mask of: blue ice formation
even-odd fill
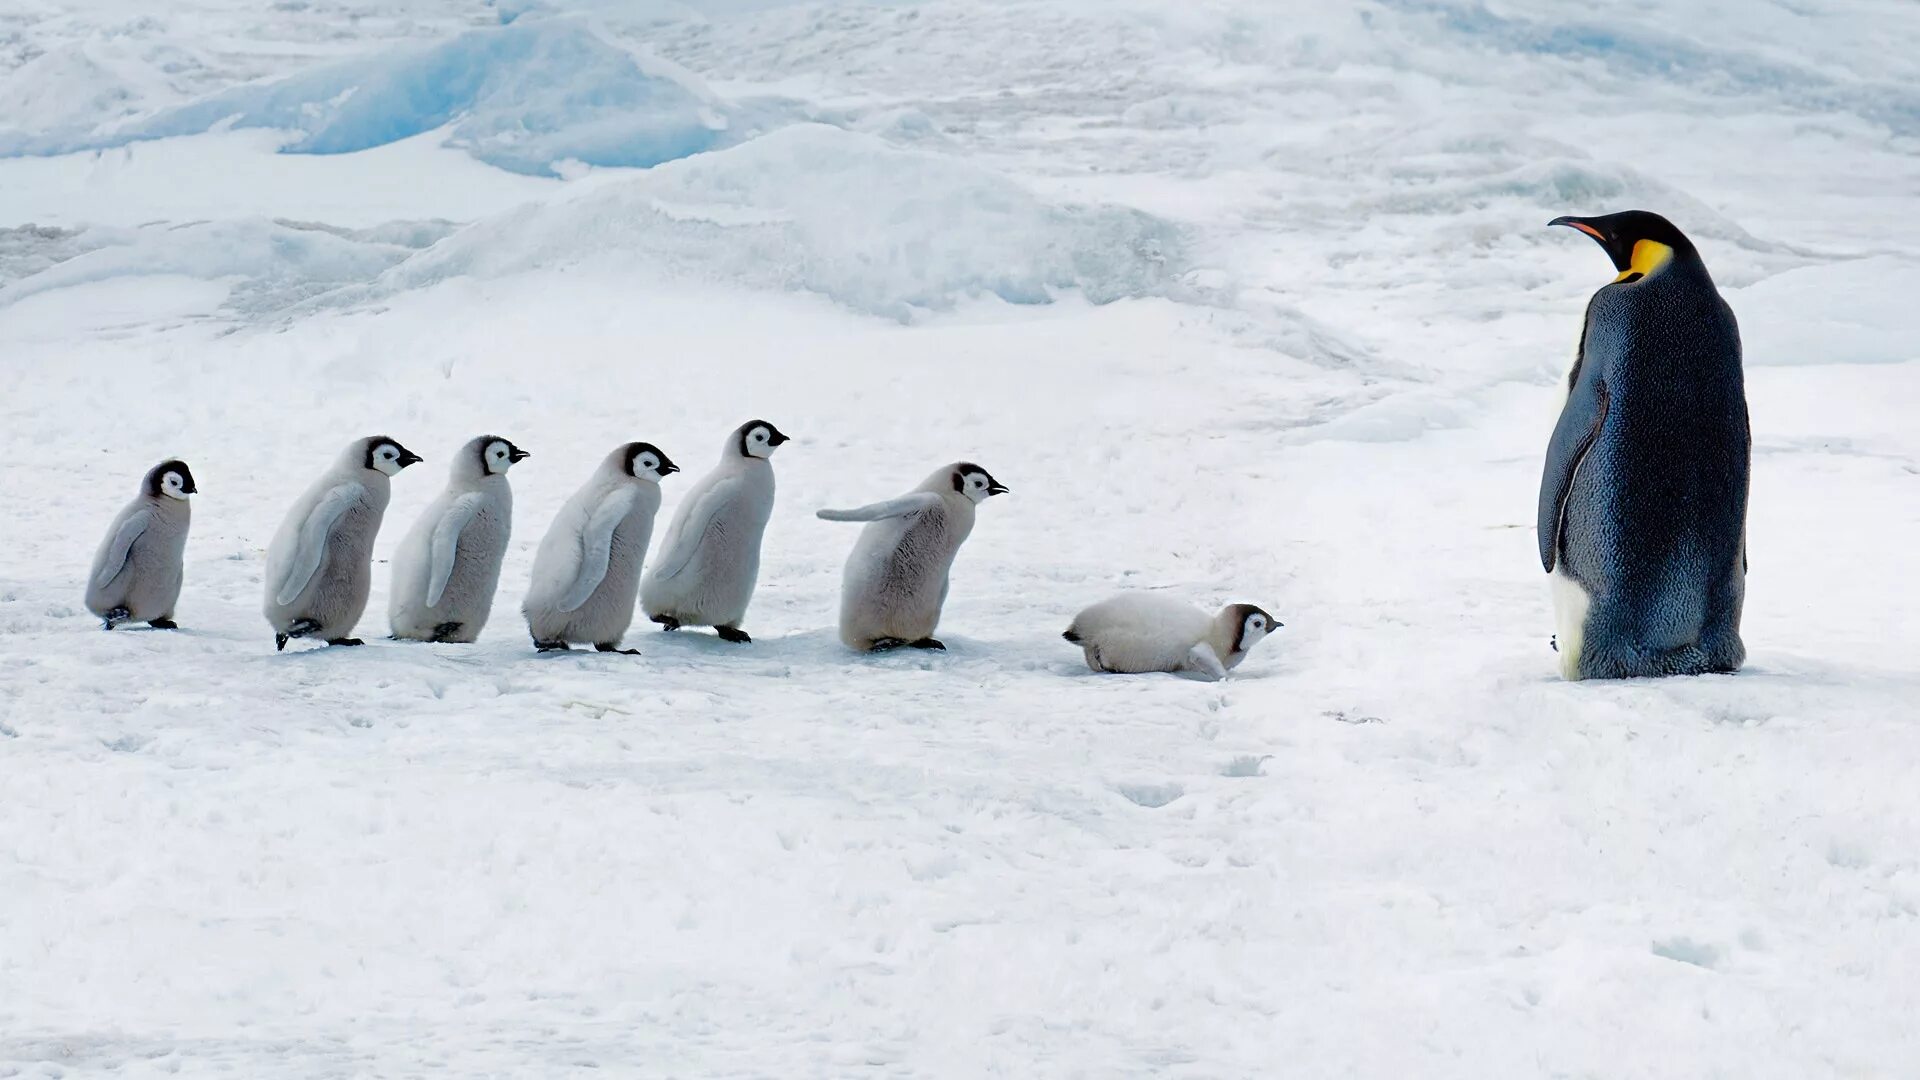
[[[739,112],[710,93],[690,74],[666,62],[638,55],[601,37],[583,22],[571,19],[518,19],[506,25],[476,30],[427,46],[412,46],[330,64],[280,79],[241,85],[101,131],[73,129],[39,133],[0,133],[0,157],[43,156],[110,148],[145,140],[196,134],[224,127],[276,129],[296,134],[281,151],[324,155],[359,151],[447,127],[446,143],[500,168],[531,175],[551,174],[556,163],[570,159],[591,165],[647,167],[732,143]]]

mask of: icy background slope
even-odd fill
[[[27,1],[0,7],[0,439],[7,463],[0,561],[0,1071],[36,1075],[988,1076],[1901,1077],[1914,1071],[1920,961],[1920,650],[1910,552],[1920,548],[1920,10],[1892,0],[1256,3],[303,0],[278,4]],[[1586,297],[1612,274],[1593,245],[1545,220],[1636,206],[1665,211],[1696,238],[1744,328],[1755,439],[1747,671],[1733,677],[1589,687],[1556,681],[1531,522],[1540,459]],[[515,611],[544,526],[609,445],[646,437],[696,472],[754,414],[791,431],[746,649],[635,629],[644,657],[532,656]],[[387,430],[429,459],[397,480],[361,650],[274,652],[258,607],[263,549],[287,504],[348,438]],[[854,657],[833,639],[839,567],[856,533],[811,511],[894,494],[956,457],[982,461],[1014,491],[988,504],[956,570],[941,656]],[[503,432],[536,455],[514,471],[517,524],[493,621],[477,646],[401,648],[383,636],[387,557],[464,438]],[[1224,684],[1091,677],[1057,635],[1076,609],[1120,587],[1266,604],[1288,624]],[[146,466],[177,453],[200,478],[180,634],[101,633],[79,603],[88,554]]]

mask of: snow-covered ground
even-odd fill
[[[1920,1069],[1920,637],[1912,556],[1920,542],[1920,10],[1901,0],[1478,3],[1471,0],[820,3],[518,0],[20,1],[0,17],[0,899],[0,1075],[987,1077],[1905,1077]],[[1744,327],[1755,443],[1746,672],[1730,677],[1604,685],[1559,682],[1531,526],[1540,459],[1586,296],[1612,274],[1599,250],[1546,219],[1635,207],[1664,211],[1694,236]],[[611,445],[648,438],[697,475],[752,415],[790,432],[747,647],[635,628],[642,657],[532,654],[516,609],[545,524]],[[429,459],[396,480],[361,650],[274,649],[259,608],[263,548],[290,501],[351,437],[386,431]],[[963,456],[1005,481],[958,561],[939,655],[853,656],[833,635],[840,564],[858,531],[812,511],[891,496]],[[512,473],[518,521],[493,622],[476,646],[402,646],[385,640],[385,560],[466,437],[492,430],[534,453]],[[1265,605],[1287,623],[1225,683],[1092,676],[1058,634],[1078,608],[1122,587]],[[80,602],[89,554],[148,465],[185,457],[199,480],[180,633],[101,633]]]

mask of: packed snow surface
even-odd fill
[[[1911,551],[1920,550],[1920,97],[1920,10],[1883,0],[1696,0],[1686,4],[945,0],[918,3],[610,2],[33,0],[0,8],[0,143],[29,156],[0,159],[0,771],[0,1076],[1438,1077],[1907,1077],[1920,1059],[1920,665]],[[1754,441],[1745,670],[1736,676],[1602,685],[1559,682],[1532,527],[1538,473],[1587,297],[1614,274],[1602,252],[1549,218],[1638,207],[1665,212],[1693,236],[1743,328]],[[612,445],[646,438],[695,475],[750,416],[788,431],[747,646],[635,627],[639,656],[533,655],[516,610],[544,527]],[[381,431],[428,458],[395,480],[360,649],[274,648],[260,609],[263,550],[286,508],[350,439]],[[859,530],[812,513],[891,497],[963,457],[1013,489],[987,502],[955,568],[939,654],[852,655],[833,633],[840,567]],[[388,559],[466,439],[486,431],[515,440],[515,527],[491,624],[471,647],[385,641]],[[1093,675],[1059,632],[1088,603],[1124,589],[1265,607],[1286,624],[1223,683]],[[102,631],[81,605],[88,557],[148,466],[177,454],[199,480],[178,632]]]

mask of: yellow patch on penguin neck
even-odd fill
[[[1675,253],[1670,246],[1652,240],[1642,239],[1635,242],[1630,260],[1630,265],[1614,279],[1615,284],[1632,279],[1637,280],[1651,275],[1668,264]]]

